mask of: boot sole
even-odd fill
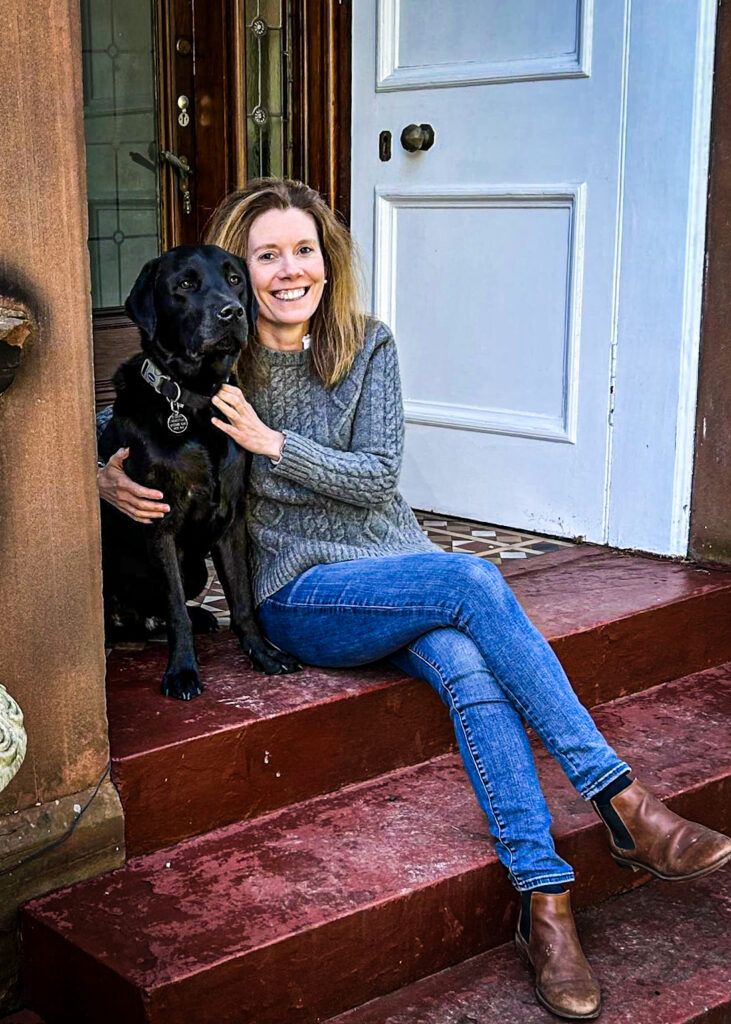
[[[542,994],[537,986],[534,989],[538,1002],[545,1008],[555,1015],[564,1019],[573,1020],[594,1020],[600,1015],[602,1008],[602,1004],[594,1011],[588,1014],[572,1014],[559,1009],[551,1004]],[[517,954],[522,961],[533,970],[534,968],[525,941],[520,932],[516,932],[514,941]]]
[[[628,858],[620,856],[610,851],[612,857],[621,867],[630,868],[635,872],[644,871],[664,881],[687,881],[702,877],[719,869],[731,861],[731,851],[718,861],[697,871],[683,875],[666,875],[653,868]]]

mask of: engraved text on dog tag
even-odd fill
[[[167,421],[168,428],[172,433],[181,434],[187,430],[189,424],[186,416],[177,409],[173,409]]]

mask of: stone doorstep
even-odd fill
[[[257,819],[189,840],[172,849],[134,859],[117,872],[33,902],[23,913],[28,1003],[50,1020],[85,1020],[84,1012],[98,1011],[107,1024],[188,1024],[191,1006],[196,1006],[196,1024],[311,1024],[508,940],[514,921],[514,895],[490,847],[485,822],[456,755],[446,755]],[[612,702],[595,713],[610,740],[643,779],[680,813],[726,831],[731,828],[731,742],[728,737],[731,664]],[[539,768],[554,813],[558,850],[574,864],[579,880],[572,890],[576,907],[596,903],[641,882],[643,877],[615,866],[607,854],[602,828],[550,758],[538,756]]]
[[[731,870],[727,869],[693,883],[674,884],[654,882],[577,915],[577,925],[585,951],[601,983],[603,998],[602,1024],[692,1024],[727,1024],[731,1016],[731,995],[728,982],[729,938],[731,931]],[[531,973],[518,961],[512,941],[330,1019],[326,1024],[541,1024],[549,1024],[552,1019],[535,1001]],[[34,1012],[26,1010],[0,1020],[0,1024],[45,1024]]]
[[[674,884],[654,882],[577,915],[577,925],[585,951],[601,983],[603,997],[602,1024],[692,1024],[727,1024],[731,1017],[731,995],[728,982],[729,938],[731,931],[731,870],[727,869],[693,883]],[[543,1024],[553,1020],[535,1001],[531,973],[519,962],[512,941],[332,1018],[325,1024]],[[34,1012],[26,1010],[0,1020],[0,1024],[45,1024]]]
[[[602,1024],[702,1024],[727,1024],[731,1016],[731,995],[728,982],[729,936],[731,932],[731,871],[727,869],[696,882],[672,885],[654,882],[577,915],[577,925],[585,951],[601,982],[603,997]],[[552,1019],[535,1001],[531,973],[520,963],[510,942],[332,1018],[326,1024],[544,1024]],[[0,1020],[0,1024],[45,1024],[39,1016],[26,1010]]]

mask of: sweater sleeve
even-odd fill
[[[286,440],[281,460],[273,467],[272,472],[327,496],[363,508],[377,507],[390,501],[397,491],[404,441],[404,417],[396,345],[389,331],[371,354],[365,373],[353,420],[350,449],[345,451],[327,447],[290,430],[283,430]]]
[[[113,406],[110,405],[105,407],[96,414],[96,432],[97,442],[99,441],[105,429],[111,420],[113,415]]]

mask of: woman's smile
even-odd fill
[[[305,296],[309,290],[309,288],[305,288],[301,288],[288,290],[276,291],[272,293],[275,298],[281,301],[288,302],[296,301]]]

